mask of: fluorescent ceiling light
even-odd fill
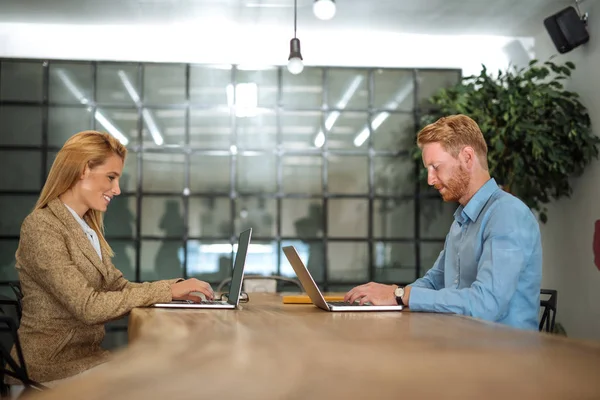
[[[155,143],[155,144],[159,146],[164,144],[164,140],[156,123],[149,109],[143,109],[142,116]]]
[[[364,75],[357,75],[352,81],[336,105],[335,109],[345,109],[348,103],[357,90],[364,79]],[[339,117],[341,113],[338,111],[332,111],[325,122],[325,127],[329,132]]]
[[[139,106],[141,102],[139,95],[134,87],[132,83],[126,74],[123,70],[119,70],[118,75],[120,79],[126,90],[135,104]]]
[[[361,74],[354,77],[350,84],[336,105],[335,109],[345,109],[348,103],[357,90],[364,79],[364,75]],[[328,116],[325,122],[325,127],[327,131],[330,131],[333,127],[340,115],[340,111],[332,111]],[[324,133],[321,129],[316,136],[314,142],[314,146],[319,148],[323,146],[325,141],[325,137]]]
[[[88,104],[89,102],[82,91],[78,87],[71,79],[65,70],[61,69],[56,69],[55,72],[67,88],[76,99],[82,104]]]
[[[368,127],[366,128],[364,128],[355,138],[353,142],[356,147],[360,147],[367,139],[369,136],[369,134]]]
[[[236,116],[241,118],[248,117],[255,117],[258,113],[258,87],[256,83],[240,83],[235,86],[235,94],[234,92],[233,85],[229,84],[226,88],[227,99],[229,107],[234,107]]]
[[[127,145],[129,141],[114,125],[111,121],[110,121],[98,110],[96,110],[94,117],[100,123],[104,126],[108,133],[109,133],[120,141],[123,145]]]
[[[59,78],[72,95],[82,104],[87,105],[90,103],[85,95],[77,85],[70,77],[66,71],[62,69],[55,69],[54,71]],[[107,132],[113,136],[124,145],[128,145],[129,141],[125,135],[104,115],[97,109],[94,114],[94,118],[101,124],[103,125]],[[88,106],[87,110],[91,112],[92,108]]]
[[[324,145],[325,140],[325,136],[322,130],[315,136],[314,143],[315,147],[320,148]]]
[[[144,109],[142,112],[142,116],[155,143],[155,144],[159,146],[164,144],[164,139],[149,109]],[[141,99],[134,86],[131,81],[127,75],[124,70],[119,70],[117,73],[124,87],[134,103],[139,107],[141,106]]]
[[[404,101],[406,97],[412,93],[413,88],[413,84],[412,80],[403,86],[397,93],[393,100],[384,105],[384,109],[395,109]],[[353,142],[356,147],[361,147],[368,138],[370,134],[368,124],[363,129],[355,138]],[[371,128],[373,132],[378,129],[385,120],[389,117],[390,113],[388,112],[381,112],[372,120],[371,124]]]

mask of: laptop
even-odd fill
[[[314,305],[326,311],[338,312],[361,311],[401,311],[404,307],[400,305],[386,306],[379,306],[368,304],[360,305],[357,303],[335,302],[326,302],[320,290],[316,284],[310,273],[300,258],[296,250],[293,246],[287,246],[282,248],[285,255],[294,270],[304,289],[310,298]]]
[[[234,266],[232,273],[232,279],[230,285],[230,290],[226,300],[206,300],[198,303],[186,300],[177,300],[167,303],[157,303],[152,307],[167,308],[202,309],[235,309],[239,306],[245,264],[247,253],[251,238],[252,227],[239,235],[238,246],[238,250],[235,257]]]

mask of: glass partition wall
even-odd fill
[[[67,137],[88,128],[109,132],[128,145],[129,153],[121,182],[122,194],[113,200],[105,217],[106,236],[116,255],[113,263],[131,280],[143,281],[179,277],[196,277],[216,285],[230,274],[239,232],[251,226],[254,230],[245,268],[248,274],[295,276],[280,248],[294,244],[323,290],[338,291],[372,280],[389,283],[409,283],[429,269],[442,247],[455,206],[443,204],[436,192],[420,189],[415,179],[419,165],[408,154],[419,116],[428,106],[426,99],[439,89],[459,81],[460,70],[307,67],[301,75],[291,75],[282,67],[247,68],[243,66],[133,63],[81,62],[3,59],[0,64],[0,281],[16,280],[14,261],[21,221],[31,210],[55,156]]]

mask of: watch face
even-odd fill
[[[399,287],[395,289],[395,296],[398,297],[403,297],[404,293],[404,289],[403,287]]]

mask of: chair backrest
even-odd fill
[[[8,317],[12,319],[17,330],[20,324],[21,312],[21,308],[20,303],[16,300],[0,294],[0,316]],[[7,349],[11,349],[14,343],[14,336],[9,330],[5,329],[6,330],[0,330],[0,344]]]
[[[47,388],[43,385],[30,379],[27,370],[20,342],[18,337],[17,326],[16,322],[12,317],[4,315],[0,315],[0,332],[10,334],[16,351],[17,359],[13,358],[11,351],[12,347],[7,347],[2,343],[0,346],[0,355],[2,359],[1,372],[3,377],[6,375],[10,376],[22,382],[26,389],[39,390],[43,390]]]
[[[20,324],[22,313],[21,299],[22,295],[20,291],[20,286],[10,286],[14,296],[8,296],[0,293],[0,316],[11,318],[15,325],[16,330]],[[0,328],[0,346],[8,351],[10,351],[15,343],[14,338],[15,336],[5,323],[1,330]],[[7,363],[6,359],[2,353],[0,353],[0,396],[7,397],[10,393],[10,385],[4,383],[4,369]],[[12,283],[5,284],[4,285],[8,286]],[[14,291],[17,287],[18,292]]]
[[[17,300],[4,295],[0,294],[0,315],[10,316],[14,319],[17,324],[17,328],[20,324],[20,322],[22,315],[22,310],[21,303]]]
[[[541,289],[540,296],[541,294],[540,305],[542,309],[542,314],[539,325],[539,331],[554,332],[556,315],[557,307],[557,291],[549,289]]]
[[[15,295],[16,299],[21,303],[23,296],[23,295],[20,283],[21,282],[17,281],[15,282],[9,282],[8,284],[11,289]]]
[[[288,278],[280,276],[273,276],[251,275],[246,275],[244,278],[244,284],[246,280],[259,281],[273,281],[277,282],[290,283],[297,286],[301,292],[303,290],[301,285],[299,281],[295,279]],[[249,293],[252,292],[274,292],[270,289],[274,286],[268,285],[262,285],[251,285],[245,286],[244,290]],[[232,277],[230,277],[223,280],[218,286],[216,292],[222,292],[226,286],[230,283]],[[252,286],[254,290],[247,291],[250,286]],[[270,290],[263,290],[268,288]]]
[[[10,386],[4,383],[4,376],[8,375],[22,382],[25,388],[21,394],[24,395],[31,391],[38,391],[46,389],[46,387],[30,379],[27,370],[21,346],[18,335],[18,329],[22,315],[22,300],[23,296],[19,282],[9,282],[8,285],[15,296],[11,297],[0,294],[0,395],[5,396],[10,395]],[[11,353],[14,346],[18,359],[14,359]]]
[[[10,281],[8,282],[4,282],[0,283],[0,288],[4,286],[10,289],[10,291],[6,290],[7,294],[3,289],[0,295],[0,299],[8,299],[16,301],[17,305],[16,312],[17,312],[18,320],[20,321],[22,314],[22,304],[23,294],[21,288],[20,281]],[[12,295],[8,296],[9,293],[12,293]]]

